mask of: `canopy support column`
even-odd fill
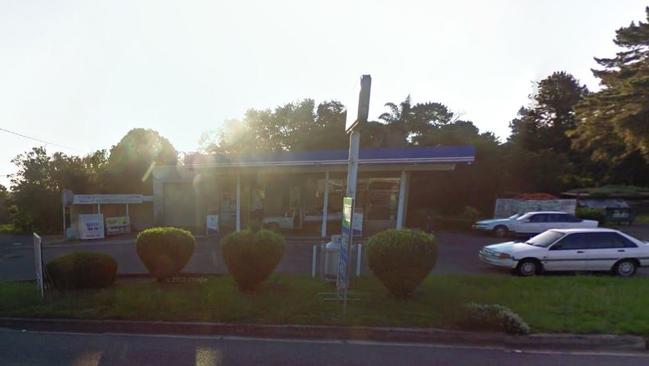
[[[329,177],[330,179],[329,171],[325,171],[325,176],[323,202],[322,220],[321,229],[321,239],[325,239],[327,235],[328,212],[329,194]]]
[[[409,184],[408,180],[409,174],[404,169],[401,173],[397,212],[396,229],[402,229],[405,224],[405,219],[407,207],[407,192]]]

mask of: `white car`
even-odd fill
[[[616,230],[594,228],[596,229],[559,229],[549,230],[530,239],[525,242],[509,242],[485,246],[479,253],[479,259],[488,264],[511,269],[521,276],[531,276],[546,271],[611,271],[615,274],[624,277],[629,277],[634,275],[638,267],[649,266],[649,244]]]
[[[512,234],[528,235],[540,233],[550,229],[590,228],[594,228],[598,227],[598,222],[594,220],[589,220],[581,219],[569,213],[557,211],[540,211],[538,212],[529,212],[521,215],[517,214],[504,219],[497,219],[478,221],[472,226],[476,230],[492,232],[499,237],[503,237]]]

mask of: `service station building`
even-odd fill
[[[319,236],[323,238],[339,232],[343,197],[345,193],[348,152],[344,149],[312,152],[285,152],[273,154],[245,155],[232,160],[216,156],[208,156],[188,166],[157,166],[153,172],[153,214],[156,225],[184,227],[197,232],[205,232],[208,216],[221,234],[255,225],[286,231],[294,235]],[[457,164],[469,164],[475,161],[475,149],[471,146],[441,146],[433,147],[361,149],[354,221],[355,230],[364,236],[389,228],[405,227],[410,175],[416,171],[453,170]]]

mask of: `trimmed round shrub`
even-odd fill
[[[379,233],[371,237],[368,242],[366,248],[368,264],[371,270],[389,291],[395,296],[401,298],[408,297],[430,272],[434,268],[437,258],[437,246],[434,236],[420,230],[410,229],[391,229]]]
[[[137,235],[136,246],[137,254],[144,265],[151,274],[159,280],[163,280],[179,274],[186,265],[191,257],[195,247],[195,240],[193,236],[189,231],[172,227],[158,227],[148,229],[141,232]]]
[[[522,335],[530,333],[530,327],[519,315],[508,308],[504,306],[495,304],[493,305],[470,303],[464,307],[463,319],[459,322],[461,327],[468,330],[487,331],[495,331],[504,332],[510,334],[515,334]]]
[[[113,284],[116,276],[117,268],[117,263],[114,258],[106,254],[90,252],[75,252],[58,257],[47,263],[46,269],[56,288],[61,289],[77,289],[100,288],[107,287]]]
[[[249,229],[238,232],[234,232],[224,237],[221,243],[221,248],[224,261],[240,290],[245,291],[252,291],[259,284],[269,277],[276,268],[284,254],[285,240],[283,236],[271,230],[261,230],[254,232]]]

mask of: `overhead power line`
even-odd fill
[[[71,147],[64,145],[51,142],[41,139],[29,136],[16,132],[5,129],[0,127],[0,131],[6,132],[23,138],[35,141],[42,143],[46,145],[51,145],[70,150],[78,151],[80,152],[81,150]]]

